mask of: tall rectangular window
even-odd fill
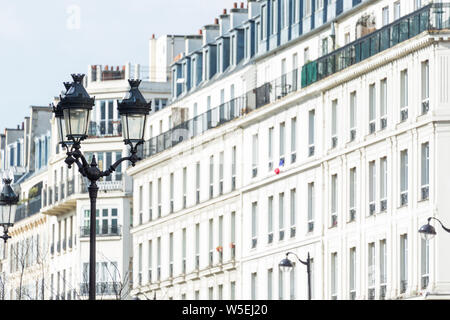
[[[334,148],[336,147],[338,142],[337,131],[337,124],[338,126],[337,120],[338,104],[338,100],[334,100],[332,101],[331,116],[331,147]]]
[[[408,203],[408,150],[402,150],[400,156],[400,202],[401,206],[409,204]]]
[[[368,299],[370,300],[374,300],[375,298],[375,269],[376,271],[375,262],[375,243],[369,243],[368,248]]]
[[[182,207],[185,208],[186,208],[187,202],[187,169],[185,166],[183,169],[183,190]]]
[[[356,298],[356,248],[354,247],[350,249],[349,260],[349,287],[350,291],[349,292],[349,296],[350,300],[355,300]]]
[[[222,195],[224,190],[224,181],[223,183],[224,175],[224,153],[222,150],[219,155],[219,195]]]
[[[218,240],[218,245],[217,249],[219,256],[219,262],[222,263],[223,259],[223,216],[221,216],[219,217],[219,221]]]
[[[370,163],[369,161],[369,215],[373,215],[375,213],[376,205],[375,207],[376,195],[376,172],[375,161],[371,161]]]
[[[253,202],[252,205],[252,228],[251,226],[252,234],[252,243],[251,247],[254,248],[256,248],[257,242],[257,234],[258,230],[257,229],[257,202]]]
[[[309,113],[309,124],[308,139],[309,145],[308,156],[313,156],[314,154],[314,146],[315,140],[314,136],[315,130],[315,110],[310,110]]]
[[[158,178],[158,218],[161,218],[162,214],[162,179],[160,178]]]
[[[231,179],[232,191],[234,191],[236,187],[236,146],[233,146],[232,151],[232,170]]]
[[[408,70],[406,69],[401,72],[400,81],[400,110],[401,114],[400,115],[400,119],[401,121],[405,121],[408,117]]]
[[[161,279],[161,237],[158,237],[157,240],[157,280],[160,281]]]
[[[349,184],[349,200],[350,206],[349,217],[349,221],[354,221],[356,218],[356,168],[352,168],[350,169]]]
[[[405,293],[408,286],[408,241],[407,234],[404,234],[400,236],[400,293]]]
[[[386,78],[380,81],[380,126],[381,130],[385,129],[387,126],[387,107],[388,103],[387,98],[387,80]]]
[[[254,134],[252,137],[252,176],[253,178],[257,176],[258,166],[258,134]]]
[[[357,107],[356,102],[357,104],[356,95],[356,91],[355,91],[350,94],[350,141],[354,141],[356,137],[356,126],[357,120],[356,122],[357,116]]]
[[[382,25],[384,26],[388,24],[389,24],[389,7],[387,6],[382,9]]]
[[[174,211],[174,173],[171,173],[170,176],[170,213],[173,213]]]
[[[295,300],[295,268],[292,268],[290,272],[290,300]]]
[[[387,252],[386,239],[382,239],[379,244],[380,258],[379,262],[380,266],[380,291],[379,296],[380,294],[380,300],[384,300],[386,296],[387,282]]]
[[[400,18],[401,11],[400,10],[400,1],[396,1],[394,4],[394,20],[396,20]]]
[[[267,273],[267,300],[272,300],[273,298],[273,270],[274,269],[270,268]]]
[[[173,233],[172,231],[169,235],[169,277],[173,277],[173,269],[174,259],[173,261],[174,255],[174,249],[173,245],[174,245],[173,241],[174,241]]]
[[[291,238],[295,237],[296,233],[296,189],[294,188],[295,189],[291,189],[290,194],[290,236]]]
[[[236,250],[235,251],[236,231],[236,214],[233,210],[233,212],[231,212],[231,245],[230,243],[231,251],[231,258],[234,259]]]
[[[428,142],[421,144],[421,199],[424,200],[429,198],[429,175],[430,169],[429,148],[429,144]]]
[[[315,201],[315,197],[314,182],[310,182],[312,183],[308,183],[308,232],[312,232],[314,229],[314,221]]]
[[[338,269],[337,252],[335,252],[331,254],[331,284],[330,288],[331,290],[330,295],[332,300],[337,300],[338,296]]]
[[[138,282],[139,286],[142,285],[142,269],[143,265],[142,248],[142,243],[140,243],[138,247]]]
[[[283,299],[284,283],[284,272],[280,270],[279,269],[278,276],[278,292],[279,300],[283,300],[284,298]]]
[[[148,243],[148,283],[152,283],[152,270],[153,262],[152,258],[153,250],[153,245],[152,240],[149,240]]]
[[[421,86],[422,106],[422,114],[426,114],[429,110],[429,61],[427,60],[421,63]]]
[[[209,198],[211,199],[214,195],[214,156],[210,156],[209,163]]]
[[[280,193],[279,196],[279,241],[284,240],[284,193]]]
[[[273,241],[273,196],[270,196],[268,199],[268,243],[272,243]]]
[[[186,236],[187,231],[186,228],[183,228],[182,231],[182,273],[185,274],[186,274],[186,265],[187,255],[186,257],[187,252],[186,248],[187,242],[186,244],[187,238],[186,240],[187,234]]]
[[[268,165],[268,169],[270,172],[273,168],[273,155],[274,129],[275,128],[271,127],[268,132],[268,158],[269,162]]]
[[[369,87],[369,133],[374,133],[376,129],[376,91],[375,84],[371,84]]]
[[[200,162],[197,162],[196,165],[196,203],[197,205],[200,201]]]
[[[235,292],[236,284],[233,280],[230,284],[230,298],[231,300],[235,300]]]
[[[333,227],[337,226],[337,212],[338,198],[337,191],[338,193],[337,182],[337,174],[335,174],[331,176],[331,226]]]
[[[199,270],[200,262],[200,225],[198,222],[195,226],[195,269]]]
[[[153,219],[153,182],[149,182],[149,221],[152,221]]]
[[[296,137],[296,133],[297,121],[296,117],[295,117],[291,119],[291,163],[295,163],[296,161],[296,143],[297,145]]]
[[[380,212],[383,212],[387,210],[387,189],[388,185],[387,166],[387,159],[388,158],[384,157],[380,159]]]
[[[214,242],[214,228],[213,219],[209,219],[209,233],[208,231],[209,239],[209,266],[212,266],[213,264],[213,258],[214,248],[213,250]]]
[[[256,272],[251,274],[251,300],[256,300],[257,288],[256,289],[257,283],[257,274]]]
[[[285,146],[285,124],[286,123],[282,122],[279,127],[279,149],[280,163],[283,161],[284,164]]]
[[[429,275],[430,271],[429,262],[429,241],[422,239],[421,240],[421,289],[425,289],[428,287],[429,281]]]

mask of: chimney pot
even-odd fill
[[[244,3],[242,1],[241,4],[240,8],[243,9],[244,9]]]
[[[214,23],[215,24],[217,25],[219,22],[218,18],[215,18]]]
[[[155,39],[155,34],[152,34],[152,39]]]
[[[235,3],[233,5],[236,10],[237,7],[237,2],[233,2]]]
[[[199,29],[199,35],[202,35],[202,29]]]
[[[227,14],[227,9],[223,9],[223,14]]]

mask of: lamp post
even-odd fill
[[[12,179],[4,178],[3,181],[4,185],[2,191],[0,195],[0,224],[3,228],[4,234],[0,238],[4,239],[5,244],[9,238],[12,238],[8,233],[8,229],[13,226],[13,221],[14,223],[16,211],[19,198],[14,192],[11,186]]]
[[[450,233],[450,229],[446,228],[440,220],[434,217],[429,217],[428,219],[428,223],[420,228],[418,232],[419,232],[423,240],[428,240],[432,239],[436,234],[436,231],[434,227],[430,224],[431,219],[437,220],[445,231],[449,233]]]
[[[113,173],[122,162],[129,161],[134,166],[140,159],[137,155],[137,147],[144,143],[144,137],[146,118],[151,109],[151,103],[147,103],[138,88],[141,80],[128,80],[131,88],[122,101],[118,103],[118,111],[121,118],[125,145],[130,146],[130,155],[118,160],[105,171],[101,171],[98,166],[94,155],[90,165],[80,150],[82,141],[86,139],[89,126],[90,116],[96,98],[91,98],[82,84],[84,74],[72,74],[73,83],[64,83],[66,90],[60,97],[60,102],[53,109],[57,123],[60,143],[67,152],[66,163],[70,169],[72,165],[76,164],[81,175],[91,181],[88,189],[90,201],[90,251],[89,274],[89,300],[95,300],[96,288],[96,255],[96,202],[99,189],[97,185],[98,180]]]
[[[307,267],[308,287],[308,300],[311,300],[311,260],[309,252],[308,251],[307,260],[305,261],[301,260],[295,253],[291,252],[287,252],[286,254],[286,258],[282,260],[279,264],[279,268],[285,273],[289,273],[294,267],[294,265],[290,259],[289,261],[288,255],[294,255],[298,260],[301,263]]]

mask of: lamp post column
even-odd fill
[[[309,252],[308,251],[307,264],[307,268],[308,286],[308,300],[311,300],[311,267],[310,263],[311,261]]]
[[[91,180],[91,184],[88,188],[90,200],[90,208],[91,206],[90,215],[90,252],[89,275],[89,300],[96,300],[96,203],[98,192],[98,187],[95,180]]]

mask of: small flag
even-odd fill
[[[279,166],[284,166],[285,160],[284,162],[284,158],[282,158],[281,160],[280,158]]]

